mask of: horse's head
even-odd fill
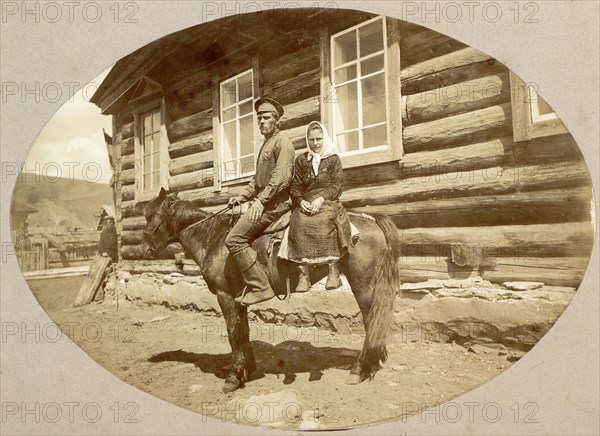
[[[146,259],[154,259],[157,253],[157,248],[167,241],[173,234],[172,226],[170,222],[170,207],[174,200],[163,187],[158,196],[144,206],[144,213],[146,220],[146,226],[143,233],[143,240],[140,246],[141,255]]]

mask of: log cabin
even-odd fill
[[[203,209],[220,210],[229,198],[239,193],[253,174],[256,156],[262,142],[252,108],[253,101],[261,95],[277,99],[285,109],[280,128],[290,138],[299,154],[305,147],[304,128],[312,119],[322,121],[338,145],[344,168],[343,202],[350,211],[390,214],[402,235],[401,278],[408,282],[478,275],[493,282],[520,280],[575,287],[580,284],[590,256],[594,235],[592,222],[593,196],[589,171],[576,143],[551,107],[531,87],[496,60],[474,48],[425,27],[392,18],[352,10],[302,9],[267,11],[224,18],[180,31],[147,44],[116,63],[91,100],[113,119],[112,143],[116,196],[116,214],[122,260],[119,267],[132,273],[178,271],[191,275],[199,272],[189,259],[179,271],[172,256],[182,249],[174,243],[155,261],[141,260],[138,248],[144,226],[143,205],[163,187]]]

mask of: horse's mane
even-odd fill
[[[216,215],[193,206],[189,201],[183,200],[175,200],[171,205],[172,226],[179,231],[203,219],[213,216],[215,216],[196,226],[184,235],[193,235],[206,247],[212,247],[223,242],[229,229],[229,215]]]

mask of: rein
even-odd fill
[[[158,246],[155,250],[155,254],[159,253],[171,244],[178,241],[179,237],[182,233],[211,219],[229,210],[229,206],[227,206],[217,212],[194,223],[184,228]],[[155,228],[154,233],[158,229],[164,220]]]

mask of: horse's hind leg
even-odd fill
[[[363,318],[363,322],[365,327],[365,333],[367,333],[368,326],[366,321],[370,311],[370,299],[368,298],[369,284],[367,283],[362,283],[360,279],[357,279],[350,274],[346,274],[353,293],[356,299]],[[346,380],[346,384],[357,384],[363,381],[365,378],[362,374],[362,364],[365,353],[366,341],[364,341],[363,346],[355,364],[352,368],[349,375]]]
[[[347,277],[353,293],[356,299],[362,315],[365,329],[365,339],[359,356],[349,375],[346,380],[346,384],[358,384],[368,378],[373,378],[375,374],[380,367],[380,362],[385,360],[387,356],[385,344],[377,344],[369,343],[370,329],[373,328],[371,320],[373,310],[381,310],[381,307],[374,307],[371,285],[362,275],[358,277],[350,272]]]
[[[247,309],[240,305],[236,305],[231,295],[223,291],[218,291],[217,297],[226,322],[229,342],[232,350],[232,362],[231,369],[226,379],[223,389],[224,393],[231,392],[243,386],[244,382],[248,379],[249,369],[253,369],[254,365],[254,360],[252,352],[249,342],[249,328],[247,316]],[[248,357],[250,361],[245,360]]]

